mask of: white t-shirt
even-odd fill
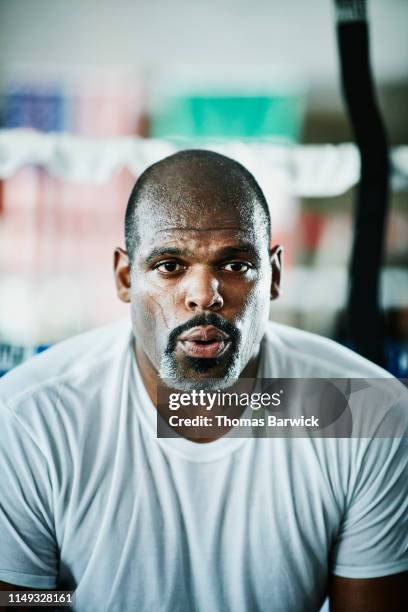
[[[129,322],[121,322],[64,341],[12,371],[0,381],[0,580],[25,587],[75,589],[77,612],[187,612],[314,611],[323,604],[328,573],[354,578],[382,576],[408,570],[407,439],[236,438],[227,436],[203,445],[181,438],[156,439],[156,413],[141,381],[132,349],[132,337]],[[261,375],[271,377],[383,377],[387,373],[335,343],[309,333],[270,323],[265,336]]]

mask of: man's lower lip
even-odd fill
[[[206,343],[202,343],[197,341],[189,341],[186,340],[182,341],[178,341],[182,349],[187,355],[191,357],[202,358],[213,358],[218,357],[227,350],[231,343],[229,340],[215,340],[211,342]]]

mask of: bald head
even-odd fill
[[[211,214],[216,224],[226,211],[233,211],[243,224],[250,223],[256,210],[263,218],[266,239],[269,243],[270,231],[270,216],[268,206],[262,191],[252,174],[242,165],[228,157],[207,150],[184,150],[170,156],[150,166],[137,180],[130,196],[125,217],[125,235],[127,251],[131,262],[143,228],[143,223],[146,223],[153,212],[156,221],[171,215],[177,225],[185,224],[187,219],[195,219],[204,214]]]

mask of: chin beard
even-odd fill
[[[166,352],[163,356],[160,367],[159,372],[160,377],[167,386],[181,391],[204,390],[215,390],[228,388],[236,382],[240,374],[240,366],[237,351],[230,357],[225,364],[225,374],[220,378],[211,377],[211,370],[222,364],[222,359],[205,359],[186,357],[185,361],[187,369],[201,375],[208,373],[208,377],[199,377],[195,378],[187,375],[181,369],[174,355]]]
[[[241,334],[236,326],[228,322],[216,313],[194,316],[185,324],[175,328],[170,332],[166,348],[162,356],[159,371],[160,376],[167,386],[184,391],[207,389],[221,389],[231,386],[238,379],[241,372],[240,367],[241,363],[239,347],[241,346]],[[182,359],[182,365],[176,358],[177,341],[181,334],[196,326],[209,324],[213,325],[228,334],[232,345],[228,356],[212,358],[196,358],[185,355]],[[221,377],[211,376],[217,369],[222,371]],[[196,372],[197,377],[193,376]]]

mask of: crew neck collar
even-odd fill
[[[131,362],[131,396],[134,400],[135,408],[137,415],[148,434],[165,450],[180,457],[191,461],[200,462],[214,461],[230,454],[249,442],[250,438],[237,437],[238,428],[233,428],[221,437],[214,441],[205,443],[194,442],[176,434],[174,438],[157,438],[157,410],[150,398],[144,385],[137,363],[133,346],[133,335],[129,345],[129,355]],[[258,369],[257,378],[262,377],[264,366],[264,352],[261,348],[261,354]],[[251,417],[251,411],[245,410],[241,417]]]

